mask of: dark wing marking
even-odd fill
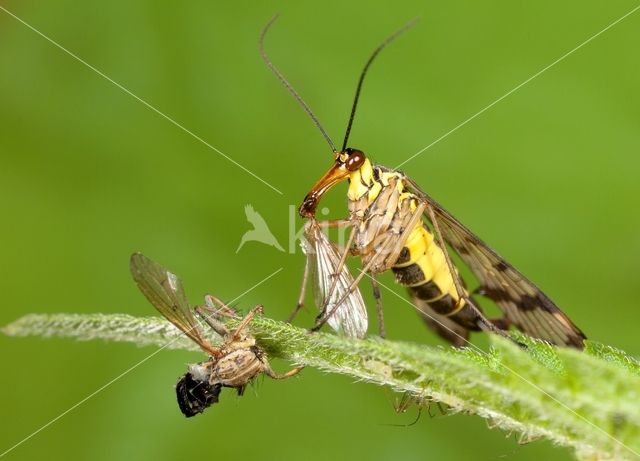
[[[183,287],[182,283],[178,277],[152,260],[140,253],[134,253],[130,260],[130,269],[133,277],[140,290],[151,304],[168,320],[199,345],[205,352],[210,353],[215,350],[204,338],[199,325],[194,317]]]
[[[503,311],[507,319],[515,326],[528,335],[548,341],[554,344],[583,348],[585,336],[573,323],[545,294],[523,275],[496,253],[417,186],[410,178],[405,179],[414,193],[429,203],[433,209],[444,239],[470,268],[481,284],[476,292],[493,300]]]

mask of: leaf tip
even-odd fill
[[[16,332],[17,330],[12,322],[11,324],[5,325],[0,327],[0,332],[8,336],[16,336]]]

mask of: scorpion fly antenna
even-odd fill
[[[272,25],[278,17],[277,13],[269,21],[261,32],[259,40],[259,50],[262,58],[268,67],[303,108],[305,112],[309,115],[315,125],[320,131],[334,153],[338,152],[335,145],[323,127],[318,119],[303,99],[269,58],[264,48],[264,41],[267,33]]]
[[[366,63],[360,75],[347,127],[341,151],[344,151],[346,148],[356,111],[364,79],[367,72],[370,66],[380,52],[388,45],[404,32],[413,27],[419,18],[414,18],[385,39],[372,53]]]

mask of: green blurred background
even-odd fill
[[[244,309],[262,302],[269,316],[284,319],[295,303],[304,257],[252,242],[235,254],[241,235],[250,228],[243,207],[252,204],[287,248],[290,210],[330,163],[330,151],[311,122],[261,62],[256,44],[260,30],[275,12],[282,13],[266,43],[272,57],[315,111],[337,144],[341,140],[358,73],[374,46],[410,18],[420,16],[421,22],[382,54],[369,75],[350,145],[363,149],[377,162],[392,168],[635,7],[635,2],[469,2],[272,2],[46,2],[2,0],[2,5],[280,190],[278,194],[0,10],[0,176],[2,325],[28,312],[125,313],[142,316],[154,313],[129,278],[128,256],[139,250],[180,274],[195,301],[208,291],[231,300],[277,269],[285,269],[236,303]],[[640,248],[638,203],[640,163],[639,62],[640,11],[615,26],[407,164],[404,171],[548,293],[591,338],[639,354],[637,295]],[[7,459],[173,459],[196,455],[205,459],[439,459],[571,459],[570,453],[541,440],[522,446],[476,417],[423,415],[414,426],[415,410],[396,415],[391,391],[310,370],[287,382],[260,381],[243,399],[224,391],[221,404],[191,421],[181,417],[172,390],[186,363],[201,359],[197,354],[167,351],[153,357],[7,455]],[[0,452],[4,451],[154,351],[130,345],[0,337],[3,365]],[[385,295],[388,337],[430,344],[438,343],[403,302]],[[334,218],[346,215],[344,185],[326,198]],[[310,325],[314,315],[311,309],[299,316],[298,325]]]

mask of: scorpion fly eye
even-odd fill
[[[345,164],[348,171],[354,171],[360,168],[364,162],[365,158],[364,153],[358,150],[352,150]]]

